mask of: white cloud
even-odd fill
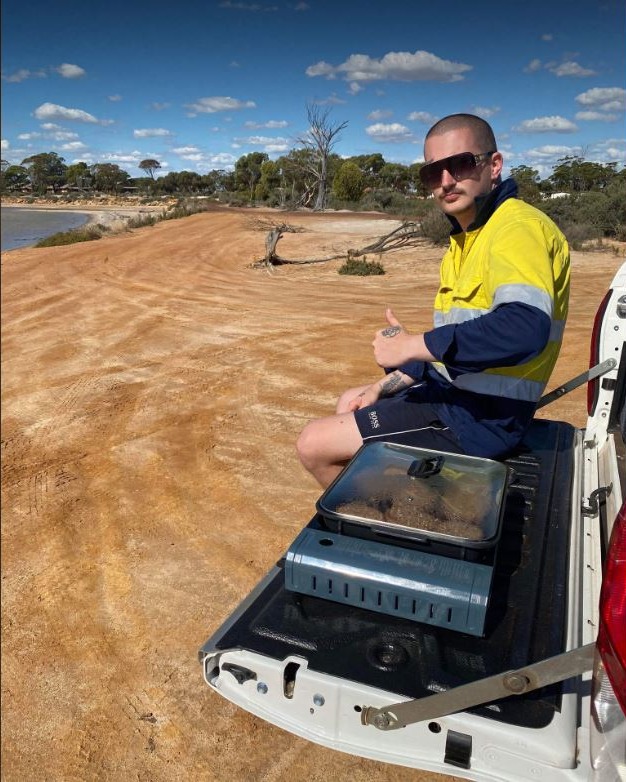
[[[119,164],[136,165],[148,156],[137,150],[134,151],[129,153],[114,152],[112,153],[102,153],[99,157],[99,162],[107,162]]]
[[[619,87],[601,88],[597,87],[589,90],[576,96],[575,100],[582,105],[587,107],[591,107],[597,110],[604,111],[626,110],[626,89]]]
[[[514,128],[517,131],[523,133],[538,133],[549,132],[566,133],[575,132],[578,128],[574,123],[558,115],[546,116],[523,121],[520,125]]]
[[[367,119],[371,121],[377,121],[388,118],[392,116],[393,112],[389,110],[382,110],[376,109],[378,110],[374,110],[367,115]]]
[[[204,161],[205,157],[204,153],[198,151],[198,152],[177,153],[180,158],[186,160],[193,162],[200,162]]]
[[[54,69],[64,78],[72,79],[79,78],[85,75],[86,71],[78,65],[66,63],[64,63]]]
[[[256,104],[252,101],[243,101],[226,96],[209,97],[199,98],[195,103],[189,104],[185,104],[185,107],[196,113],[214,113],[222,111],[237,110],[248,108],[256,108]]]
[[[9,83],[19,83],[28,79],[35,78],[46,78],[47,76],[46,72],[42,70],[35,71],[31,71],[27,69],[20,69],[9,75],[2,73],[1,79]]]
[[[534,58],[536,59],[531,60],[528,65],[524,68],[524,72],[532,73],[537,71],[541,69],[542,63],[540,59]]]
[[[388,124],[380,123],[375,123],[365,129],[367,134],[378,141],[383,142],[388,142],[392,143],[410,140],[412,137],[411,131],[405,126],[399,123],[392,123]]]
[[[41,127],[44,132],[45,137],[59,142],[64,141],[68,141],[79,138],[78,134],[74,132],[65,130],[54,123],[42,123]]]
[[[335,74],[336,68],[330,64],[320,60],[319,62],[307,68],[305,72],[309,77],[324,76],[327,78],[332,79],[336,78]]]
[[[154,102],[151,104],[151,108],[157,111],[161,111],[166,109],[170,107],[171,104],[166,102]]]
[[[570,76],[577,77],[586,77],[596,75],[596,72],[590,69],[584,68],[577,63],[572,61],[567,61],[557,65],[552,65],[546,66],[549,71],[553,73],[558,77]]]
[[[298,12],[310,10],[310,5],[302,0],[300,2],[296,3],[296,4],[293,8],[294,11],[298,11]]]
[[[355,95],[359,93],[363,89],[359,84],[358,82],[354,81],[349,84],[349,90],[350,94]]]
[[[210,155],[207,160],[208,165],[222,165],[229,166],[235,163],[237,159],[235,156],[229,153],[219,153],[214,155]]]
[[[144,129],[135,129],[133,132],[133,136],[136,138],[165,137],[168,137],[172,135],[171,131],[161,128],[148,128]]]
[[[287,139],[280,137],[275,138],[257,135],[256,135],[245,138],[239,138],[235,140],[239,148],[246,145],[258,146],[263,147],[263,151],[268,153],[285,152],[289,150],[289,144]]]
[[[581,78],[596,75],[596,71],[586,68],[571,60],[560,63],[552,61],[544,64],[540,59],[535,58],[530,61],[523,71],[527,73],[535,73],[543,68],[549,71],[558,77],[576,77]]]
[[[593,151],[601,162],[611,162],[616,161],[622,165],[626,164],[626,138],[609,138],[595,145]]]
[[[254,121],[248,121],[244,123],[244,127],[252,129],[260,129],[264,128],[269,129],[280,129],[288,126],[288,122],[283,120],[279,121],[271,120],[264,123],[252,122]]]
[[[85,144],[79,141],[76,141],[65,144],[61,146],[61,150],[66,151],[79,151],[87,148]]]
[[[541,40],[545,42],[549,42],[553,40],[553,34],[549,33],[545,33],[547,34],[542,34],[541,39]]]
[[[491,107],[479,106],[474,106],[472,109],[473,113],[485,119],[489,119],[500,111],[500,107],[495,106]]]
[[[63,130],[58,126],[52,123],[46,123],[41,126],[44,133],[34,132],[18,134],[18,140],[32,140],[40,138],[44,138],[59,142],[68,142],[79,138],[78,134],[73,132]]]
[[[112,124],[113,120],[100,120],[85,111],[78,109],[68,108],[52,103],[44,103],[35,110],[34,115],[37,119],[44,120],[61,120],[82,122],[84,123],[106,125]]]
[[[113,94],[115,95],[110,95],[108,96],[108,100],[112,102],[118,102],[122,100],[122,96],[118,94]]]
[[[0,144],[0,149],[3,151],[8,151],[10,148],[10,142],[6,139],[1,139]]]
[[[581,151],[581,147],[574,147],[562,145],[545,145],[540,147],[534,148],[526,151],[525,155],[534,160],[557,159],[569,155],[579,155]]]
[[[428,112],[418,111],[414,111],[408,115],[407,119],[411,121],[417,121],[424,124],[432,125],[436,122],[438,118]]]
[[[575,117],[577,120],[590,121],[600,121],[613,122],[619,119],[618,115],[614,114],[603,113],[596,111],[590,110],[588,111],[581,111],[576,113]]]
[[[193,154],[200,152],[199,148],[195,146],[187,146],[183,147],[172,148],[172,153],[182,156],[186,155]]]
[[[346,100],[339,97],[333,92],[328,98],[315,101],[317,105],[341,105],[346,103]]]
[[[471,65],[444,60],[431,53],[419,50],[414,53],[404,52],[389,52],[380,59],[371,58],[367,55],[359,54],[350,55],[346,61],[336,66],[321,61],[307,68],[305,73],[311,77],[322,76],[328,79],[339,76],[350,82],[370,82],[382,80],[405,81],[429,81],[454,82],[464,79],[463,74],[472,69]]]

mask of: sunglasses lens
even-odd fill
[[[444,170],[448,171],[453,178],[457,181],[469,177],[476,167],[475,156],[471,153],[461,153],[424,166],[420,170],[420,178],[425,187],[433,189],[440,185],[442,176]]]
[[[425,165],[420,169],[419,174],[420,179],[423,185],[429,189],[433,189],[438,186],[441,180],[442,168],[439,162]]]
[[[470,153],[462,153],[448,158],[448,164],[446,165],[446,169],[457,182],[468,177],[474,170],[476,166],[474,155]]]

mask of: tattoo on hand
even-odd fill
[[[391,338],[399,334],[402,330],[401,326],[391,326],[384,329],[381,333],[383,337]]]

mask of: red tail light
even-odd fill
[[[607,555],[600,600],[600,625],[597,643],[597,647],[606,671],[622,710],[626,715],[626,502],[624,502],[614,523]]]
[[[597,311],[594,321],[591,339],[589,365],[589,369],[598,364],[600,360],[599,350],[600,342],[600,331],[603,318],[613,291],[610,289],[604,297]],[[587,387],[587,405],[588,415],[593,415],[599,392],[600,379],[596,378],[588,382]]]

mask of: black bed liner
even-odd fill
[[[307,596],[297,595],[284,590],[282,570],[216,643],[218,651],[236,648],[249,650],[280,660],[294,654],[307,659],[309,669],[365,684],[409,698],[418,698],[534,662],[563,651],[566,610],[567,573],[575,429],[565,422],[534,420],[518,454],[506,461],[516,473],[508,489],[485,638],[478,638],[435,626],[421,624]],[[560,684],[519,697],[504,699],[469,711],[516,725],[535,728],[545,727],[560,708],[561,693]],[[316,527],[321,523],[316,515],[309,524]]]

